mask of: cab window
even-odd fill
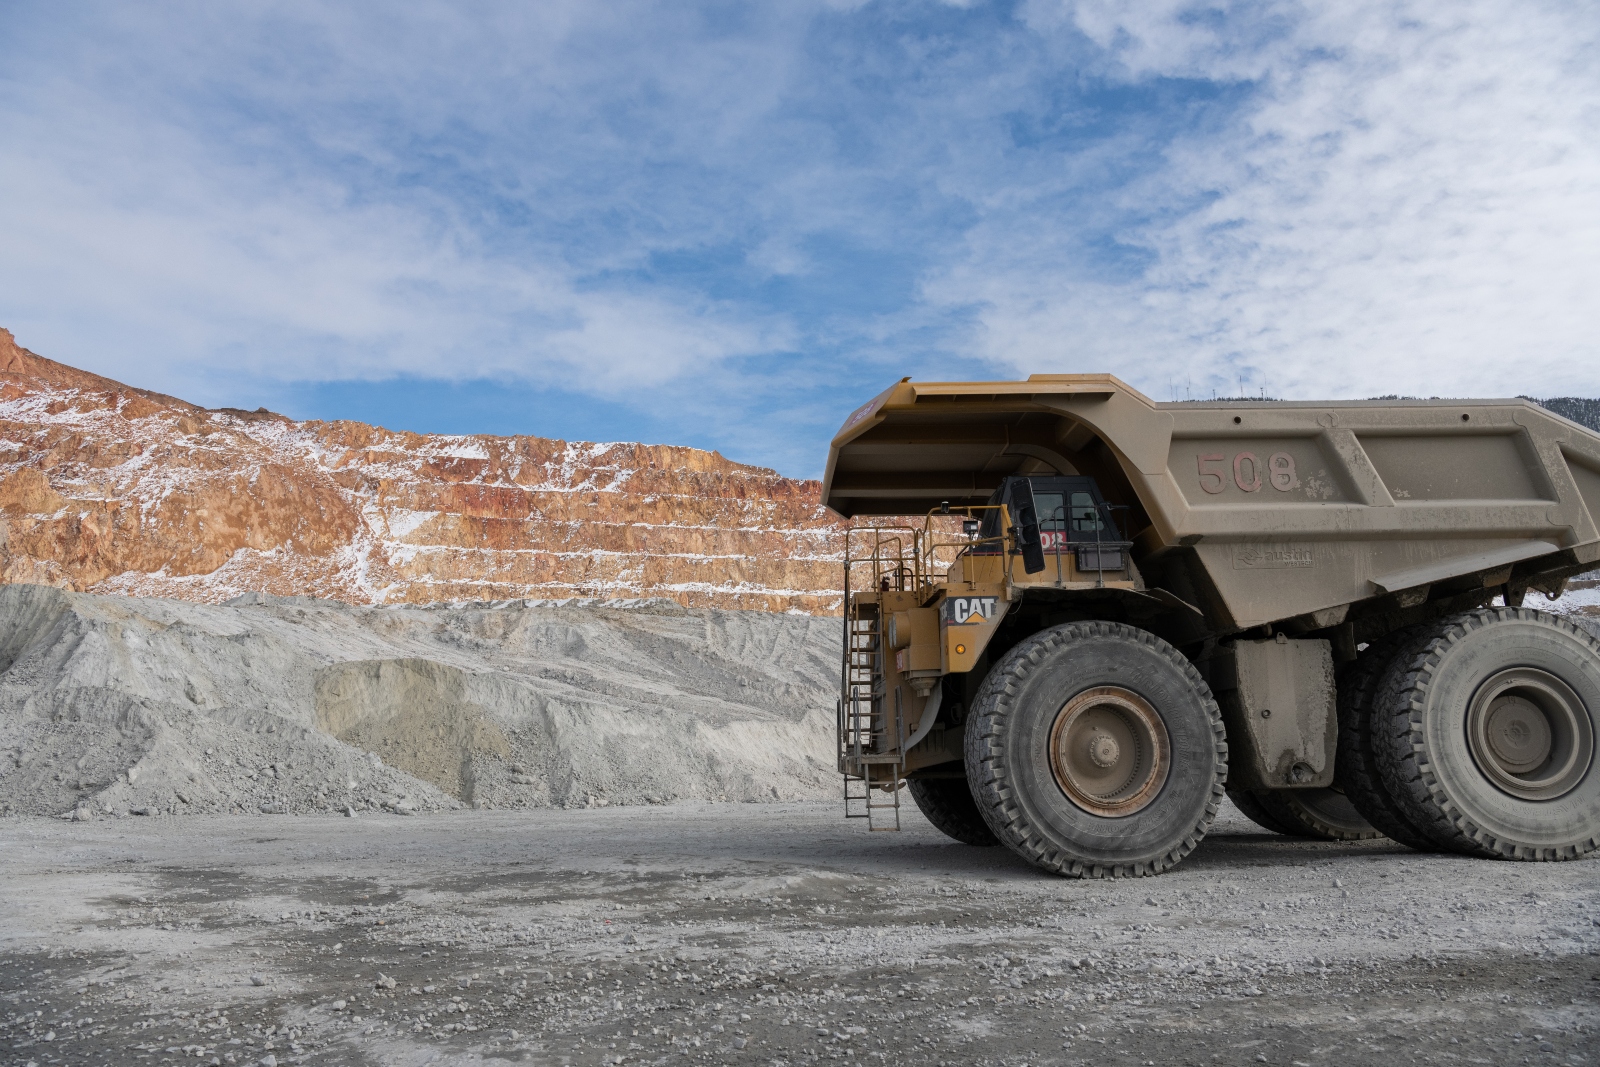
[[[1059,530],[1065,528],[1068,519],[1065,507],[1065,494],[1059,491],[1041,491],[1036,489],[1034,494],[1035,506],[1041,528],[1045,530]],[[1074,494],[1075,498],[1084,494]]]
[[[1073,492],[1071,496],[1070,512],[1073,533],[1095,533],[1105,530],[1104,521],[1092,497],[1087,492]]]
[[[1066,544],[1079,541],[1092,541],[1118,538],[1116,527],[1098,504],[1092,483],[1085,477],[1049,476],[1030,476],[1037,519],[1043,532],[1059,535],[1054,538],[1047,538],[1047,544]],[[996,539],[1001,533],[998,512],[990,511],[982,519],[981,538]],[[998,504],[1006,499],[1007,485],[1012,479],[1008,477],[990,498],[990,504]]]

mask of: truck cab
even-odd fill
[[[1008,517],[1024,544],[1015,550],[1023,563],[1022,584],[1034,584],[1033,575],[1044,574],[1043,581],[1069,583],[1091,581],[1102,585],[1108,575],[1114,582],[1128,577],[1131,561],[1126,550],[1132,547],[1118,527],[1112,506],[1107,503],[1092,478],[1077,476],[1011,476],[1005,478],[989,499],[982,514],[975,543],[963,552],[963,557],[1004,555],[1008,528],[1003,528]],[[1029,572],[1023,550],[1036,542],[1046,565],[1042,571]],[[947,575],[947,580],[961,580],[965,567],[960,561]],[[1031,514],[1037,537],[1029,530]]]

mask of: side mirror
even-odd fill
[[[1045,569],[1045,561],[1031,481],[1024,477],[1011,480],[1006,494],[1014,524],[1010,531],[1017,550],[1023,559],[1025,574],[1035,574]]]
[[[1034,506],[1030,503],[1017,508],[1017,520],[1011,532],[1018,551],[1023,560],[1025,573],[1032,574],[1045,570],[1045,560],[1041,540],[1040,528]]]

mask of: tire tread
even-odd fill
[[[1067,877],[1103,878],[1152,876],[1170,869],[1196,848],[1214,821],[1225,793],[1228,747],[1220,708],[1196,668],[1169,644],[1146,631],[1111,621],[1086,621],[1056,626],[1024,639],[996,665],[980,687],[965,739],[966,762],[976,804],[998,839],[1038,867]],[[1019,690],[1019,682],[1045,662],[1047,655],[1072,643],[1091,638],[1107,638],[1135,642],[1167,659],[1203,698],[1203,705],[1210,720],[1215,771],[1210,796],[1195,824],[1171,847],[1154,856],[1134,863],[1101,864],[1067,856],[1047,844],[1025,823],[1003,768],[1007,723]]]
[[[1375,827],[1369,826],[1363,830],[1353,830],[1337,826],[1320,817],[1316,811],[1302,799],[1298,803],[1292,795],[1295,790],[1284,790],[1257,796],[1262,808],[1273,818],[1290,827],[1289,835],[1328,841],[1348,841],[1371,840],[1385,835]]]
[[[908,791],[917,807],[934,827],[954,840],[976,847],[996,846],[1000,843],[982,816],[964,779],[912,779],[907,783]]]
[[[1248,790],[1231,788],[1226,791],[1228,797],[1243,815],[1259,827],[1273,833],[1285,836],[1297,836],[1297,832],[1288,825],[1274,818],[1261,801],[1255,792]]]
[[[1576,858],[1593,850],[1598,843],[1594,836],[1579,844],[1556,847],[1531,847],[1501,840],[1463,814],[1432,770],[1424,728],[1425,697],[1432,680],[1448,653],[1469,634],[1499,623],[1517,621],[1548,625],[1577,638],[1600,657],[1600,642],[1586,631],[1557,616],[1528,608],[1486,608],[1446,618],[1423,632],[1387,670],[1374,701],[1375,753],[1384,785],[1408,819],[1438,848],[1472,856],[1535,861],[1556,861]]]
[[[1415,628],[1398,632],[1371,644],[1341,676],[1337,691],[1339,729],[1335,773],[1357,811],[1382,834],[1417,851],[1435,851],[1435,845],[1410,819],[1389,791],[1377,769],[1378,759],[1374,735],[1374,699],[1389,667],[1408,652],[1424,636]]]

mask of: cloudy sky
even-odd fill
[[[38,353],[193,400],[414,429],[689,443],[802,476],[819,472],[828,438],[849,410],[896,378],[1007,377],[1042,371],[1112,371],[1159,400],[1245,393],[1301,398],[1381,395],[1600,395],[1600,8],[1590,0],[1340,3],[1025,0],[1021,2],[562,3],[0,3],[0,322]]]

